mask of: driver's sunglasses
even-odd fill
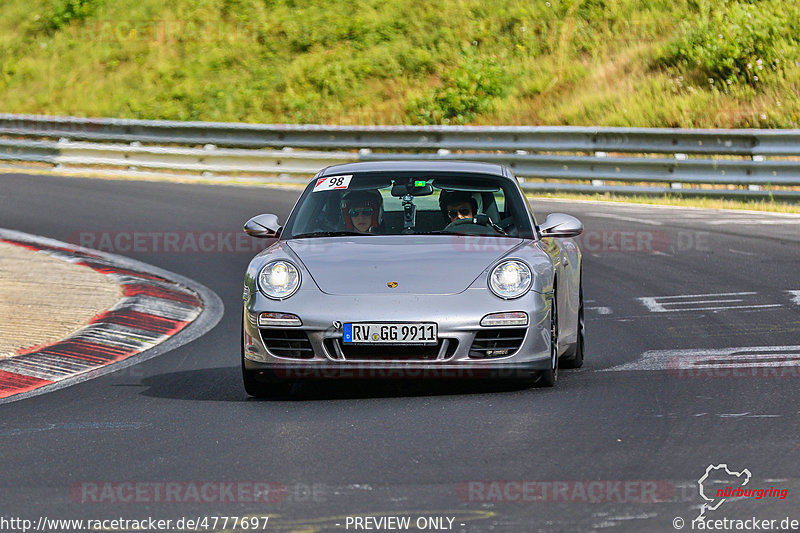
[[[363,208],[359,209],[350,209],[348,214],[352,217],[365,216],[369,217],[373,215],[374,209],[372,208]]]
[[[456,210],[455,209],[447,211],[448,217],[452,219],[457,218],[459,214],[465,217],[469,217],[472,213],[471,209],[467,207],[462,207]]]

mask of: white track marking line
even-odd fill
[[[742,302],[745,300],[741,299],[729,299],[717,300],[683,301],[661,302],[662,305],[687,305],[717,303],[731,303]]]
[[[722,413],[715,416],[722,418],[778,418],[784,415],[770,414],[756,414],[748,412],[743,413]]]
[[[668,310],[671,311],[704,311],[717,310],[740,309],[756,309],[771,308],[782,307],[782,304],[765,304],[761,305],[755,305],[733,306],[724,306],[714,307],[696,308],[680,309]]]
[[[743,251],[732,249],[727,250],[731,253],[744,255],[749,256],[755,256],[759,254]]]
[[[800,306],[800,290],[788,290],[785,292],[788,292],[792,297],[792,303],[796,305]]]
[[[656,298],[662,299],[683,298],[711,297],[718,296],[735,296],[752,295],[756,295],[758,292],[734,292],[732,293],[717,293],[701,294],[683,295],[663,296],[653,297]]]
[[[773,367],[800,366],[800,346],[796,345],[789,346],[770,346],[736,347],[715,349],[654,350],[643,353],[638,360],[608,368],[599,371],[656,370],[724,369],[737,368],[769,368]],[[761,361],[753,360],[760,357],[765,359]]]
[[[737,224],[744,225],[787,225],[791,224],[795,225],[799,222],[795,220],[770,220],[746,218],[742,217],[743,218],[719,219],[705,221],[705,224],[714,226],[731,224],[733,225]]]
[[[765,304],[763,305],[754,305],[732,306],[703,307],[699,308],[664,309],[652,312],[678,312],[701,311],[723,310],[736,309],[752,309],[769,308],[782,307],[782,304]]]
[[[637,298],[648,310],[654,313],[665,312],[669,310],[658,303],[657,298],[653,297],[641,297]]]
[[[621,216],[611,214],[594,212],[587,212],[586,216],[594,217],[607,218],[623,221],[652,225],[659,226],[663,225],[663,223],[655,220]]]
[[[653,313],[700,311],[711,311],[731,309],[762,309],[778,307],[782,307],[782,304],[758,304],[736,305],[718,305],[722,304],[732,304],[747,303],[744,298],[729,298],[733,296],[756,296],[758,292],[739,292],[735,293],[700,294],[645,297],[635,298]],[[703,304],[707,307],[697,307]],[[681,306],[679,307],[667,307],[669,306]]]

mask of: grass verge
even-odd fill
[[[101,117],[246,122],[254,123],[587,125],[645,127],[744,127],[791,128],[800,125],[800,3],[783,0],[504,0],[485,1],[469,0],[330,0],[324,3],[284,0],[3,0],[0,24],[0,112]]]

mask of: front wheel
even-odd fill
[[[573,350],[573,354],[568,358],[561,359],[561,368],[579,368],[583,365],[584,359],[585,332],[584,315],[584,304],[582,288],[582,275],[579,285],[579,307],[577,323],[577,337],[576,344]]]
[[[245,391],[250,396],[258,398],[278,397],[290,395],[291,387],[291,383],[263,383],[258,381],[247,371],[243,369],[243,383]]]
[[[542,372],[539,377],[538,386],[543,387],[553,387],[557,381],[558,375],[558,323],[557,298],[554,290],[551,308],[550,343],[550,365],[549,369]]]
[[[281,396],[285,396],[289,394],[291,389],[291,383],[287,382],[278,382],[270,383],[258,381],[253,375],[252,371],[247,370],[245,367],[244,348],[245,344],[244,329],[244,322],[242,322],[242,328],[240,340],[241,350],[241,356],[242,376],[244,388],[247,394],[252,397],[261,398]]]

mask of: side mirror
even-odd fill
[[[276,237],[280,231],[281,227],[277,216],[273,214],[262,214],[248,220],[244,225],[243,230],[249,235],[253,237],[262,238]]]
[[[570,215],[559,213],[551,213],[539,227],[542,237],[568,238],[577,236],[581,234],[583,230],[583,225],[580,220]]]

